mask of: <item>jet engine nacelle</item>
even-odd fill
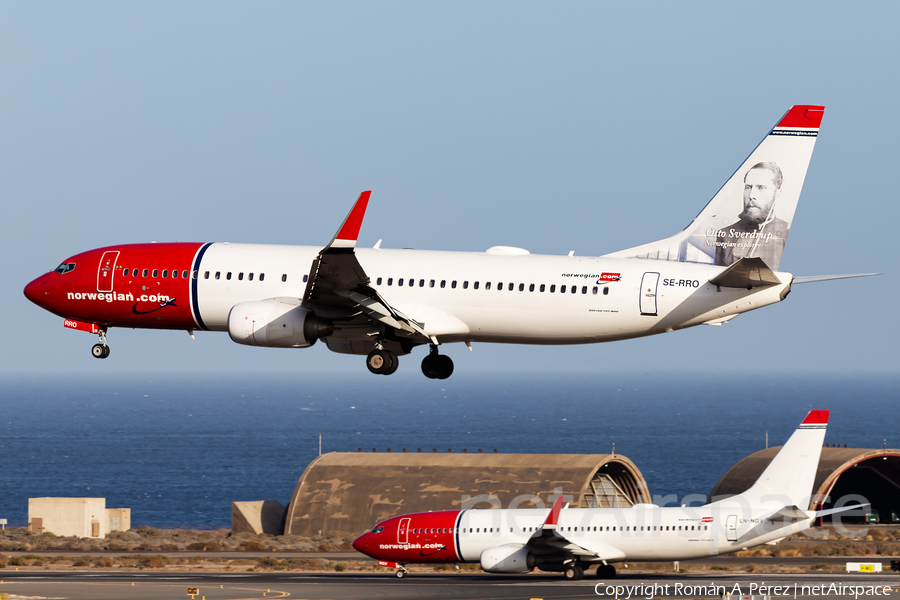
[[[231,310],[228,317],[228,329],[231,339],[237,343],[255,346],[290,348],[305,348],[313,345],[317,339],[330,335],[334,329],[331,324],[317,318],[313,312],[300,306],[298,300],[286,298],[260,301],[246,302],[235,305]]]
[[[482,553],[480,559],[480,565],[483,570],[487,572],[498,573],[528,573],[532,571],[535,565],[534,556],[530,553],[526,547],[512,546],[501,546],[485,549]]]

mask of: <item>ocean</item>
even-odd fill
[[[626,373],[543,375],[470,375],[437,381],[420,378],[381,378],[364,373],[338,377],[324,374],[315,379],[289,374],[117,375],[102,379],[68,374],[0,375],[0,514],[11,526],[27,524],[27,498],[49,496],[106,497],[107,507],[130,507],[133,526],[229,528],[231,501],[277,500],[286,505],[302,472],[319,451],[320,432],[323,451],[422,450],[517,453],[608,453],[613,449],[631,459],[643,473],[651,494],[677,503],[689,495],[706,495],[733,464],[768,444],[781,445],[811,408],[832,410],[826,442],[857,447],[900,447],[899,377],[894,375],[772,375],[749,372],[728,374],[674,374],[655,376]]]

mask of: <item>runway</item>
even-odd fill
[[[737,592],[747,595],[768,591],[772,597],[797,598],[843,597],[872,599],[889,597],[900,600],[900,574],[848,574],[844,573],[754,574],[743,573],[686,575],[682,574],[629,574],[607,581],[588,578],[575,582],[565,581],[558,575],[411,574],[406,580],[398,580],[390,574],[328,573],[264,573],[102,572],[0,571],[0,590],[14,597],[70,600],[162,600],[170,598],[189,598],[187,588],[198,588],[197,600],[238,600],[284,598],[314,600],[410,599],[462,600],[608,598],[647,598],[662,597],[685,598],[722,598],[722,591]],[[760,590],[761,585],[783,587]],[[832,587],[830,593],[825,593],[832,584],[851,588]]]

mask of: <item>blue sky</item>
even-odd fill
[[[453,346],[445,349],[456,361],[456,374],[545,369],[549,372],[850,372],[897,373],[896,230],[900,217],[896,193],[897,81],[899,4],[757,3],[470,2],[312,3],[153,2],[0,3],[0,193],[3,209],[1,312],[7,317],[7,342],[0,350],[0,370],[7,372],[246,372],[341,373],[392,385],[420,374],[421,348],[390,379],[369,376],[361,358],[330,354],[322,343],[308,350],[255,349],[234,345],[225,334],[111,330],[112,357],[99,362],[89,355],[93,336],[63,329],[61,320],[26,301],[23,286],[70,255],[96,246],[145,241],[218,241],[325,245],[362,189],[374,190],[359,244],[475,251],[498,245],[521,246],[534,253],[598,255],[667,237],[686,226],[791,104],[825,104],[826,114],[780,268],[798,275],[880,271],[882,277],[797,286],[787,301],[740,317],[720,328],[704,327],[646,339],[581,347]]]

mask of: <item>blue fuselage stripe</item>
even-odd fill
[[[191,305],[194,318],[199,328],[204,330],[208,330],[203,321],[200,314],[198,295],[198,284],[200,276],[200,266],[202,258],[206,251],[213,243],[210,242],[203,245],[197,253],[192,270],[191,293]],[[193,273],[198,274],[193,278]]]

